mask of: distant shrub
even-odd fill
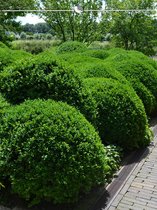
[[[53,99],[59,101],[64,101],[71,105],[75,106],[90,120],[92,120],[96,114],[96,107],[95,103],[90,94],[89,91],[86,90],[80,77],[72,70],[63,66],[57,58],[53,55],[48,54],[44,53],[31,60],[19,62],[12,66],[10,66],[0,73],[0,90],[6,97],[10,103],[17,104],[21,103],[26,99],[38,99],[36,98]]]
[[[8,178],[11,184],[12,191],[19,194],[19,195],[33,204],[38,203],[44,200],[50,200],[56,203],[67,203],[77,201],[79,194],[87,192],[94,186],[104,183],[111,170],[108,164],[110,152],[108,152],[106,156],[106,151],[102,144],[98,135],[90,123],[75,108],[63,103],[58,103],[50,100],[46,101],[39,100],[27,101],[20,105],[11,108],[7,110],[5,116],[0,119],[0,137],[1,141],[0,154],[0,175],[1,179]]]
[[[144,108],[142,103],[132,88],[117,81],[112,79],[97,78],[86,79],[85,82],[87,86],[91,91],[93,96],[97,103],[98,109],[98,116],[96,121],[99,133],[104,143],[113,144],[119,145],[127,150],[131,150],[137,148],[148,145],[150,138],[150,133],[148,130],[148,125],[146,116]]]
[[[82,53],[85,55],[97,58],[102,59],[102,60],[108,57],[108,55],[107,50],[99,49],[95,50],[97,49],[93,50],[88,50],[84,52],[86,53]]]
[[[84,52],[86,49],[87,51],[87,49],[86,45],[80,42],[76,41],[68,41],[63,43],[57,48],[56,53],[59,54],[70,52]]]
[[[110,42],[106,41],[102,42],[98,41],[95,41],[91,43],[88,47],[90,49],[110,49],[111,47],[111,46]]]
[[[12,42],[12,49],[21,50],[23,50],[30,53],[34,54],[38,54],[46,50],[51,47],[58,46],[60,44],[60,40],[20,40]]]

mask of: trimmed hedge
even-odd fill
[[[0,41],[0,48],[3,48],[8,49],[8,48],[4,43]]]
[[[87,51],[87,49],[86,45],[80,42],[76,41],[68,41],[63,43],[57,48],[56,53],[59,54],[71,52],[84,52],[86,49]]]
[[[86,79],[85,82],[86,86],[91,90],[93,96],[97,103],[98,109],[98,116],[96,121],[99,133],[104,143],[110,144],[112,143],[118,145],[122,147],[126,150],[130,150],[144,146],[148,145],[150,141],[151,135],[150,130],[149,132],[147,120],[145,112],[143,105],[141,101],[132,88],[117,81],[112,79],[98,78],[90,79]]]
[[[2,112],[3,108],[5,108],[9,106],[10,106],[8,102],[4,99],[4,98],[0,93],[0,114]]]
[[[35,99],[40,98],[49,99],[53,99],[57,101],[64,101],[71,105],[77,107],[89,120],[93,122],[95,118],[96,112],[96,106],[89,92],[85,88],[82,81],[78,75],[76,75],[74,71],[65,67],[60,62],[54,55],[43,53],[35,59],[31,59],[27,61],[19,62],[14,65],[10,66],[0,73],[0,89],[2,93],[3,93],[10,103],[14,104],[18,104],[22,102],[26,99]]]
[[[125,77],[119,72],[113,68],[110,66],[112,65],[104,64],[104,62],[97,58],[91,57],[84,54],[76,53],[71,54],[67,53],[58,57],[65,62],[67,66],[70,66],[77,74],[83,78],[99,77],[112,78],[120,81],[124,83],[127,83],[127,81]]]
[[[106,182],[106,177],[111,173],[110,168],[108,165],[109,159],[97,133],[91,124],[74,108],[62,102],[55,102],[51,100],[44,101],[40,100],[35,100],[33,101],[27,101],[22,104],[7,109],[5,114],[0,120],[0,137],[1,141],[0,148],[0,174],[1,180],[9,179],[13,192],[18,194],[33,204],[38,203],[43,200],[50,200],[56,203],[65,203],[77,201],[80,193],[88,192],[93,186]]]
[[[88,50],[81,54],[88,56],[96,58],[102,59],[102,60],[108,57],[109,55],[107,50],[101,49],[96,49],[98,50],[94,49],[96,50]]]
[[[157,85],[157,71],[150,63],[139,58],[137,57],[139,56],[133,56],[129,54],[130,53],[124,51],[123,54],[115,55],[113,55],[107,58],[104,62],[107,65],[111,65],[112,67],[113,68],[120,72],[124,76],[125,76],[128,81],[132,81],[133,80],[139,82],[139,81],[152,93],[156,100],[157,100],[157,93],[156,89]],[[151,112],[155,112],[155,111],[157,108],[157,107],[154,107],[154,110]],[[148,103],[146,102],[148,101],[143,101],[144,104]],[[149,109],[151,110],[151,106]],[[148,108],[145,109],[148,110]],[[137,87],[138,83],[136,86]],[[138,89],[140,88],[139,86]]]
[[[0,72],[3,71],[4,68],[14,63],[15,62],[16,62],[25,58],[25,59],[30,57],[31,56],[30,54],[23,51],[17,50],[12,50],[8,48],[0,48]]]
[[[132,80],[134,79],[130,80],[131,84],[133,88],[136,92],[139,97],[142,101],[145,108],[146,113],[148,116],[153,115],[153,114],[156,110],[157,104],[156,100],[152,93],[139,81],[137,80]]]

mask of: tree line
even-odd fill
[[[65,0],[56,1],[48,0],[42,0],[42,8],[46,9],[67,10],[71,10],[74,6],[78,4],[82,7],[83,11],[80,15],[73,11],[61,12],[45,12],[38,15],[45,19],[46,23],[45,25],[40,24],[36,26],[33,26],[29,24],[24,26],[23,30],[30,30],[34,32],[40,30],[49,30],[60,39],[64,41],[71,40],[75,40],[90,43],[96,40],[102,41],[106,39],[106,37],[113,42],[116,46],[125,48],[129,50],[133,49],[141,51],[147,54],[152,54],[154,45],[156,40],[157,30],[157,22],[155,18],[155,9],[157,0],[89,0],[91,1],[83,0],[77,0],[73,1]],[[19,5],[17,4],[17,0],[10,0],[4,3],[6,8],[18,8],[25,8],[30,9],[34,8],[39,9],[41,6],[41,1],[37,0],[30,0],[20,1]],[[7,28],[17,28],[15,21],[15,17],[20,13],[10,13],[4,14],[2,11],[0,14],[0,31],[1,35],[0,39],[2,39],[2,31]],[[108,12],[99,12],[95,10],[103,10],[104,8],[108,10]],[[0,9],[1,11],[4,7],[2,3]],[[25,15],[25,13],[21,11],[20,15]],[[122,11],[111,11],[118,9]],[[130,11],[123,11],[128,9]],[[136,12],[135,9],[140,11]]]

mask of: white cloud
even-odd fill
[[[34,24],[44,22],[45,22],[43,19],[36,15],[30,14],[28,14],[24,17],[18,17],[17,16],[16,21],[20,21],[22,25],[27,24],[25,23]]]

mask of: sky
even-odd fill
[[[17,17],[17,19],[16,20],[21,22],[22,25],[25,25],[26,23],[33,24],[44,22],[45,21],[37,16],[37,15],[28,14],[24,17]]]

